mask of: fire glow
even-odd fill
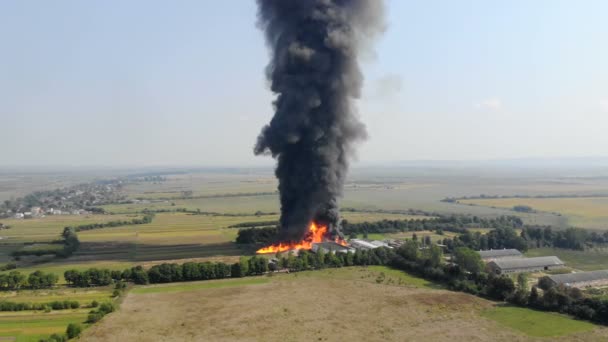
[[[333,241],[343,246],[347,245],[346,241],[338,237],[331,239],[327,237],[328,229],[327,225],[322,225],[312,222],[309,227],[308,233],[306,234],[305,238],[297,242],[284,242],[267,246],[256,251],[257,254],[265,254],[281,252],[292,250],[311,250],[313,244],[328,241]]]

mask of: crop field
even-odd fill
[[[26,290],[15,292],[0,292],[0,301],[9,301],[23,303],[46,303],[54,301],[75,300],[80,303],[81,308],[77,309],[60,310],[47,312],[41,311],[0,312],[0,340],[5,339],[19,341],[37,341],[41,338],[45,338],[54,333],[64,333],[68,323],[79,323],[83,325],[90,310],[91,302],[95,301],[102,302],[111,300],[112,291],[110,287],[87,289],[75,289],[62,287],[54,290]]]
[[[577,197],[575,198],[516,198],[484,199],[462,200],[460,202],[465,204],[470,203],[487,207],[512,208],[517,205],[526,205],[538,211],[560,214],[566,217],[568,224],[574,226],[598,229],[608,229],[608,197]]]
[[[85,268],[92,264],[102,264],[114,269],[118,268],[122,269],[135,263],[162,260],[171,260],[195,258],[222,258],[232,260],[240,255],[251,254],[252,250],[247,249],[234,243],[238,230],[229,226],[244,222],[278,220],[278,215],[248,216],[221,216],[195,215],[184,213],[158,213],[150,224],[111,227],[82,231],[78,233],[82,245],[70,259],[56,259],[49,263],[36,264],[23,268],[24,271],[39,269],[65,269],[65,264],[74,264],[76,268]],[[87,217],[67,216],[48,217],[32,220],[15,220],[17,224],[9,230],[15,238],[4,240],[25,242],[57,239],[64,226],[116,220],[133,219],[133,215],[92,215]],[[352,212],[346,212],[343,217],[351,222],[375,221],[385,219],[423,219],[427,217],[395,214]],[[14,244],[0,244],[5,262],[10,260],[10,252],[21,247]],[[59,245],[46,245],[40,243],[24,247],[30,249],[53,247],[59,248]]]
[[[0,340],[24,342],[38,342],[41,338],[45,338],[54,333],[64,333],[69,323],[83,323],[86,319],[89,309],[76,309],[74,310],[68,310],[54,311],[49,313],[28,311],[14,312],[4,312],[0,313]]]
[[[2,223],[11,227],[10,229],[6,229],[0,230],[1,244],[8,243],[37,242],[46,242],[58,239],[65,226],[75,226],[93,223],[101,223],[118,220],[130,220],[134,218],[141,217],[141,215],[58,215],[56,216],[48,216],[43,218],[23,219],[5,219],[1,220]]]
[[[382,267],[352,267],[348,268],[277,275],[248,279],[237,279],[162,285],[138,288],[128,294],[119,310],[84,332],[83,341],[106,341],[110,339],[136,341],[203,340],[226,341],[240,340],[247,341],[330,341],[361,340],[363,335],[367,341],[401,340],[416,341],[430,340],[515,341],[536,341],[537,331],[520,322],[514,322],[511,309],[498,306],[493,302],[466,294],[446,291],[416,277]],[[551,341],[581,341],[600,340],[608,336],[607,328],[573,320],[565,316],[520,309],[523,316],[562,326],[550,333]]]
[[[451,238],[457,235],[456,233],[446,232],[442,235],[437,234],[431,231],[417,231],[415,232],[404,232],[384,234],[374,233],[368,234],[366,238],[373,240],[396,239],[410,239],[414,237],[414,233],[419,240],[429,236],[433,242],[437,242],[446,238]],[[364,238],[364,234],[359,234],[357,238]]]
[[[597,248],[583,251],[548,248],[539,248],[537,249],[531,249],[526,252],[526,256],[530,257],[545,256],[556,256],[566,263],[567,266],[576,269],[586,271],[599,270],[608,269],[608,249],[604,248],[605,249]]]

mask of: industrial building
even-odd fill
[[[508,258],[522,258],[523,256],[521,252],[516,249],[499,249],[493,250],[478,251],[483,261],[487,262],[499,259]]]
[[[379,246],[367,241],[359,239],[349,239],[349,244],[356,249],[367,250],[378,248]]]
[[[545,257],[523,258],[504,258],[498,259],[488,262],[487,266],[489,270],[497,274],[519,273],[524,272],[534,272],[561,268],[565,265],[557,256],[547,256]]]
[[[593,287],[608,286],[608,270],[598,270],[600,271],[595,271],[572,273],[568,274],[552,275],[547,276],[553,283],[553,285],[557,285],[562,284],[571,287],[581,288],[588,287]]]
[[[335,243],[336,242],[326,241],[328,242],[313,243],[312,247],[312,251],[317,252],[320,250],[324,252],[325,253],[333,253],[331,254],[340,253],[355,252],[355,249]]]

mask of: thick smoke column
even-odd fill
[[[281,209],[281,240],[299,240],[304,236],[311,221],[327,224],[332,235],[339,235],[339,212],[337,198],[341,196],[348,167],[349,157],[353,154],[354,143],[366,137],[365,127],[355,116],[352,100],[359,97],[363,79],[357,61],[358,52],[365,48],[366,43],[383,31],[383,0],[258,0],[259,24],[265,32],[267,42],[272,52],[272,59],[267,68],[267,76],[271,84],[271,90],[278,95],[274,103],[275,113],[270,123],[263,128],[254,150],[256,154],[270,153],[278,162],[275,173],[279,181]]]

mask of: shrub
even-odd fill
[[[79,336],[82,330],[82,328],[80,324],[76,323],[71,323],[67,326],[66,333],[68,338],[71,339],[76,337]]]
[[[88,315],[86,323],[87,322],[92,324],[98,322],[103,316],[104,315],[98,312],[92,312]]]

